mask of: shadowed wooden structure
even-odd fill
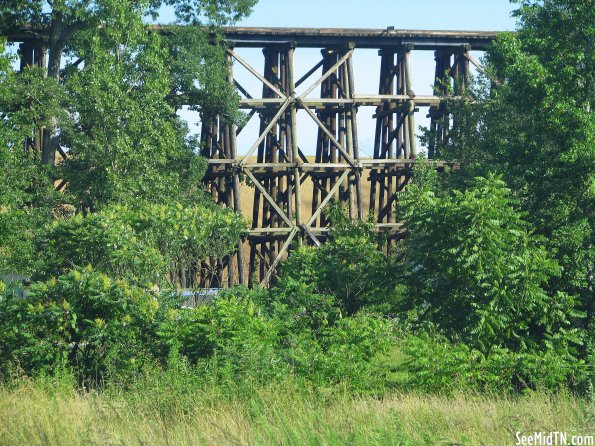
[[[240,211],[240,184],[243,177],[255,188],[251,217],[251,227],[247,235],[248,249],[240,249],[234,256],[218,264],[218,282],[227,277],[229,283],[268,283],[275,272],[279,262],[291,247],[303,243],[319,245],[330,230],[323,211],[331,201],[340,203],[352,219],[362,219],[373,213],[378,231],[385,232],[389,239],[398,237],[401,225],[396,221],[394,212],[397,196],[410,179],[412,166],[416,161],[415,114],[419,107],[429,107],[432,128],[441,140],[448,138],[449,117],[444,100],[454,82],[454,91],[468,83],[470,63],[480,66],[468,53],[472,50],[484,50],[496,36],[492,32],[421,31],[342,29],[229,28],[225,32],[229,45],[228,56],[236,64],[241,65],[261,82],[262,96],[255,98],[229,73],[229,81],[234,82],[241,97],[239,106],[260,120],[259,138],[239,157],[236,137],[243,129],[220,127],[215,123],[202,124],[203,155],[209,158],[209,168],[206,178],[214,200]],[[377,49],[381,60],[377,94],[356,94],[352,54],[359,48]],[[436,63],[434,96],[417,96],[413,91],[411,76],[411,54],[413,50],[434,51]],[[359,107],[375,107],[376,126],[373,159],[360,158],[357,114]],[[304,110],[317,125],[316,157],[306,157],[298,145],[297,110]],[[320,48],[322,58],[298,79],[294,72],[294,54],[301,48]],[[262,70],[247,62],[236,52],[236,48],[262,48]],[[304,181],[312,182],[310,209],[305,209],[303,197]],[[436,141],[430,141],[429,156],[435,156]],[[303,84],[309,87],[298,96],[295,90]],[[443,163],[434,162],[439,169]]]
[[[323,213],[331,201],[340,203],[352,219],[362,219],[373,213],[377,230],[384,232],[389,240],[397,238],[401,227],[394,213],[397,196],[410,179],[413,165],[416,161],[415,117],[420,107],[429,107],[430,126],[437,139],[429,142],[428,155],[435,158],[437,143],[448,139],[449,117],[445,97],[468,83],[471,64],[481,67],[469,53],[473,50],[485,50],[496,36],[496,32],[426,31],[355,29],[225,28],[230,67],[241,65],[257,79],[262,87],[261,97],[253,97],[235,78],[231,68],[228,77],[240,95],[240,107],[259,120],[259,136],[250,147],[238,148],[237,135],[244,129],[224,124],[216,117],[202,117],[201,152],[210,162],[204,181],[212,198],[223,206],[241,211],[241,188],[247,183],[254,188],[250,228],[236,253],[224,259],[212,259],[203,263],[203,269],[215,274],[202,274],[200,286],[208,287],[238,284],[268,284],[275,273],[279,263],[291,248],[302,243],[319,245],[329,232],[329,223]],[[355,91],[353,53],[361,48],[378,50],[380,60],[379,84],[364,94]],[[430,96],[415,95],[411,77],[411,55],[413,51],[433,51],[435,57],[434,94]],[[372,159],[360,157],[357,110],[362,107],[375,107],[375,137]],[[298,145],[298,127],[296,117],[298,110],[303,110],[317,126],[316,156],[307,158]],[[21,41],[22,64],[43,66],[45,57],[41,42],[24,37],[12,36],[12,40]],[[294,71],[294,55],[302,48],[320,48],[321,59],[299,78]],[[262,65],[256,67],[238,55],[237,48],[262,48]],[[309,208],[305,209],[303,191],[305,181],[311,182]],[[308,86],[299,96],[296,91],[302,84]],[[39,145],[37,136],[30,143]],[[439,169],[444,163],[433,161]]]

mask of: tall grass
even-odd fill
[[[595,404],[566,394],[534,393],[520,397],[485,396],[460,394],[447,397],[410,394],[395,394],[382,397],[350,395],[339,390],[310,389],[292,381],[261,386],[240,383],[217,385],[198,379],[191,382],[174,381],[171,375],[150,377],[128,389],[108,388],[101,392],[80,393],[67,384],[44,380],[31,381],[23,380],[14,385],[0,387],[0,444],[55,445],[102,444],[130,445],[134,444],[177,445],[194,444],[231,445],[455,445],[512,445],[516,443],[515,432],[549,431],[553,430],[588,433],[595,421]]]

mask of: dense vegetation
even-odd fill
[[[462,93],[475,100],[448,104],[454,116],[451,138],[436,149],[441,158],[458,161],[460,168],[439,176],[429,167],[417,168],[414,184],[400,195],[399,217],[405,222],[408,236],[386,255],[368,222],[350,222],[336,207],[328,214],[334,226],[329,241],[318,249],[301,246],[289,256],[275,285],[268,289],[232,288],[200,308],[183,308],[176,292],[176,273],[208,257],[221,257],[235,250],[245,225],[241,217],[212,204],[200,188],[205,163],[197,154],[197,142],[175,113],[181,96],[191,96],[201,109],[228,120],[241,120],[225,77],[226,63],[221,45],[210,45],[203,31],[174,31],[168,38],[148,31],[147,19],[163,4],[174,6],[180,24],[208,23],[212,31],[247,14],[254,0],[53,1],[30,0],[4,3],[0,8],[0,29],[28,22],[52,28],[48,77],[35,67],[16,73],[6,50],[0,57],[0,274],[7,278],[0,285],[0,381],[20,389],[26,376],[43,382],[74,383],[80,389],[128,393],[127,410],[133,411],[141,388],[147,387],[160,399],[166,387],[178,415],[194,410],[187,397],[208,387],[229,396],[245,402],[249,417],[260,416],[267,399],[241,399],[265,387],[285,388],[305,407],[316,407],[332,394],[386,395],[395,390],[455,394],[465,390],[514,394],[546,389],[592,395],[595,359],[594,284],[595,167],[594,72],[595,11],[589,0],[519,1],[519,33],[501,35],[486,55],[487,74]],[[43,151],[23,150],[23,142],[41,128],[45,131]],[[28,297],[23,299],[8,278],[11,273],[26,276]],[[58,146],[69,152],[67,159],[55,166],[54,159]],[[53,190],[55,177],[69,181],[63,194]]]

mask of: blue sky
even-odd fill
[[[397,29],[503,31],[515,29],[515,22],[510,13],[516,8],[506,0],[260,0],[249,17],[239,22],[237,26],[275,27],[352,28],[384,28],[392,25]],[[376,51],[359,49],[354,52],[355,88],[357,94],[376,94],[378,89],[379,59]],[[431,94],[434,70],[433,55],[431,51],[414,51],[412,57],[413,90],[418,94]],[[372,118],[374,107],[361,107],[358,115],[361,156],[372,156],[375,124]],[[317,129],[315,124],[303,111],[298,113],[298,145],[308,155],[314,154]],[[295,70],[297,79],[320,59],[318,50],[297,48],[295,58]],[[236,63],[234,67],[236,79],[256,98],[261,94],[262,84]],[[254,117],[238,139],[238,153],[243,154],[258,137],[258,121]],[[238,49],[238,53],[257,69],[262,70],[263,60],[260,50]],[[193,132],[199,131],[197,114],[182,111],[182,116],[188,121]],[[423,108],[416,116],[416,125],[428,126]],[[480,58],[482,53],[474,53],[475,58]],[[167,13],[161,19],[167,19]]]
[[[509,16],[514,7],[506,0],[260,0],[255,7],[251,16],[237,24],[243,26],[280,26],[303,27],[346,27],[385,28],[389,26],[404,29],[432,29],[483,30],[514,30],[514,20]]]

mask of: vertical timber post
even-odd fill
[[[40,69],[44,69],[44,76],[47,76],[47,70],[45,70],[47,62],[47,53],[46,49],[43,45],[42,41],[36,40],[28,40],[19,44],[20,66],[20,72],[33,67]],[[47,143],[47,135],[44,126],[35,130],[34,134],[26,139],[25,144],[25,150],[29,151],[33,150],[39,153],[43,153],[45,144]]]
[[[235,254],[238,278],[238,284],[243,285],[246,283],[243,247],[242,241],[238,241],[237,253]],[[240,171],[234,166],[233,175],[233,207],[236,213],[241,213],[240,192]],[[231,158],[237,163],[237,126],[233,123],[230,130],[231,140]],[[229,65],[228,72],[228,82],[232,85],[234,80],[233,69],[233,65],[231,56],[228,53],[227,60]],[[230,257],[228,276],[232,279],[233,264],[232,260]],[[229,285],[234,285],[233,280]]]

